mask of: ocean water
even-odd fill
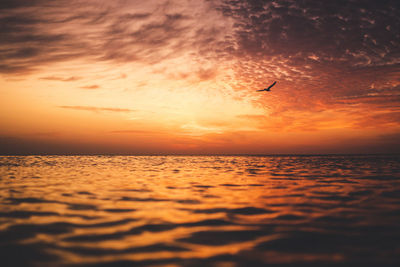
[[[400,266],[400,156],[372,156],[160,156],[14,156],[0,157],[0,266],[257,266]]]

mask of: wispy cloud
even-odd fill
[[[111,131],[108,133],[115,134],[133,134],[133,135],[137,134],[144,135],[142,134],[147,135],[152,134],[150,135],[157,134],[162,134],[164,133],[160,131],[142,130],[113,130],[115,131]]]
[[[82,79],[82,77],[76,76],[67,77],[51,76],[45,76],[47,77],[42,77],[39,79],[44,80],[58,81],[69,82],[76,81]]]
[[[102,107],[84,106],[59,106],[59,108],[77,110],[87,111],[98,112],[120,112],[122,113],[135,112],[135,110],[123,108],[116,108]]]
[[[88,85],[86,86],[82,86],[79,88],[86,89],[97,89],[101,87],[98,85]]]
[[[0,33],[2,37],[0,41],[0,55],[1,59],[0,73],[23,74],[38,71],[44,66],[65,61],[81,59],[91,62],[136,62],[155,63],[183,55],[187,50],[191,50],[195,53],[205,56],[214,50],[218,43],[218,36],[223,34],[223,27],[207,23],[203,16],[204,10],[200,12],[200,7],[207,6],[207,2],[188,1],[187,5],[182,5],[181,1],[160,1],[150,4],[143,5],[138,2],[129,1],[116,3],[107,1],[76,1],[72,2],[61,0],[56,2],[48,0],[34,1],[22,0],[17,3],[3,4],[1,8],[5,9],[4,15],[0,17]],[[200,73],[204,77],[211,74]],[[191,12],[197,8],[199,12]]]

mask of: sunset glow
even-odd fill
[[[4,154],[94,154],[103,153],[126,154],[222,154],[365,153],[396,152],[400,147],[400,28],[398,4],[394,1],[346,1],[342,3],[319,1],[198,1],[184,0],[162,1],[104,1],[98,0],[56,1],[39,0],[35,1],[4,1],[0,6],[0,152]],[[255,92],[273,83],[278,82],[269,92]]]

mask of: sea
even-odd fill
[[[214,266],[218,267],[255,266],[400,266],[400,155],[319,155],[311,156],[272,156],[0,156],[0,266]]]

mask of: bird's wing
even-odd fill
[[[270,85],[267,89],[269,89],[273,87],[276,83],[276,80],[274,83]]]
[[[257,90],[258,92],[265,91],[265,89],[260,89],[262,90]]]

